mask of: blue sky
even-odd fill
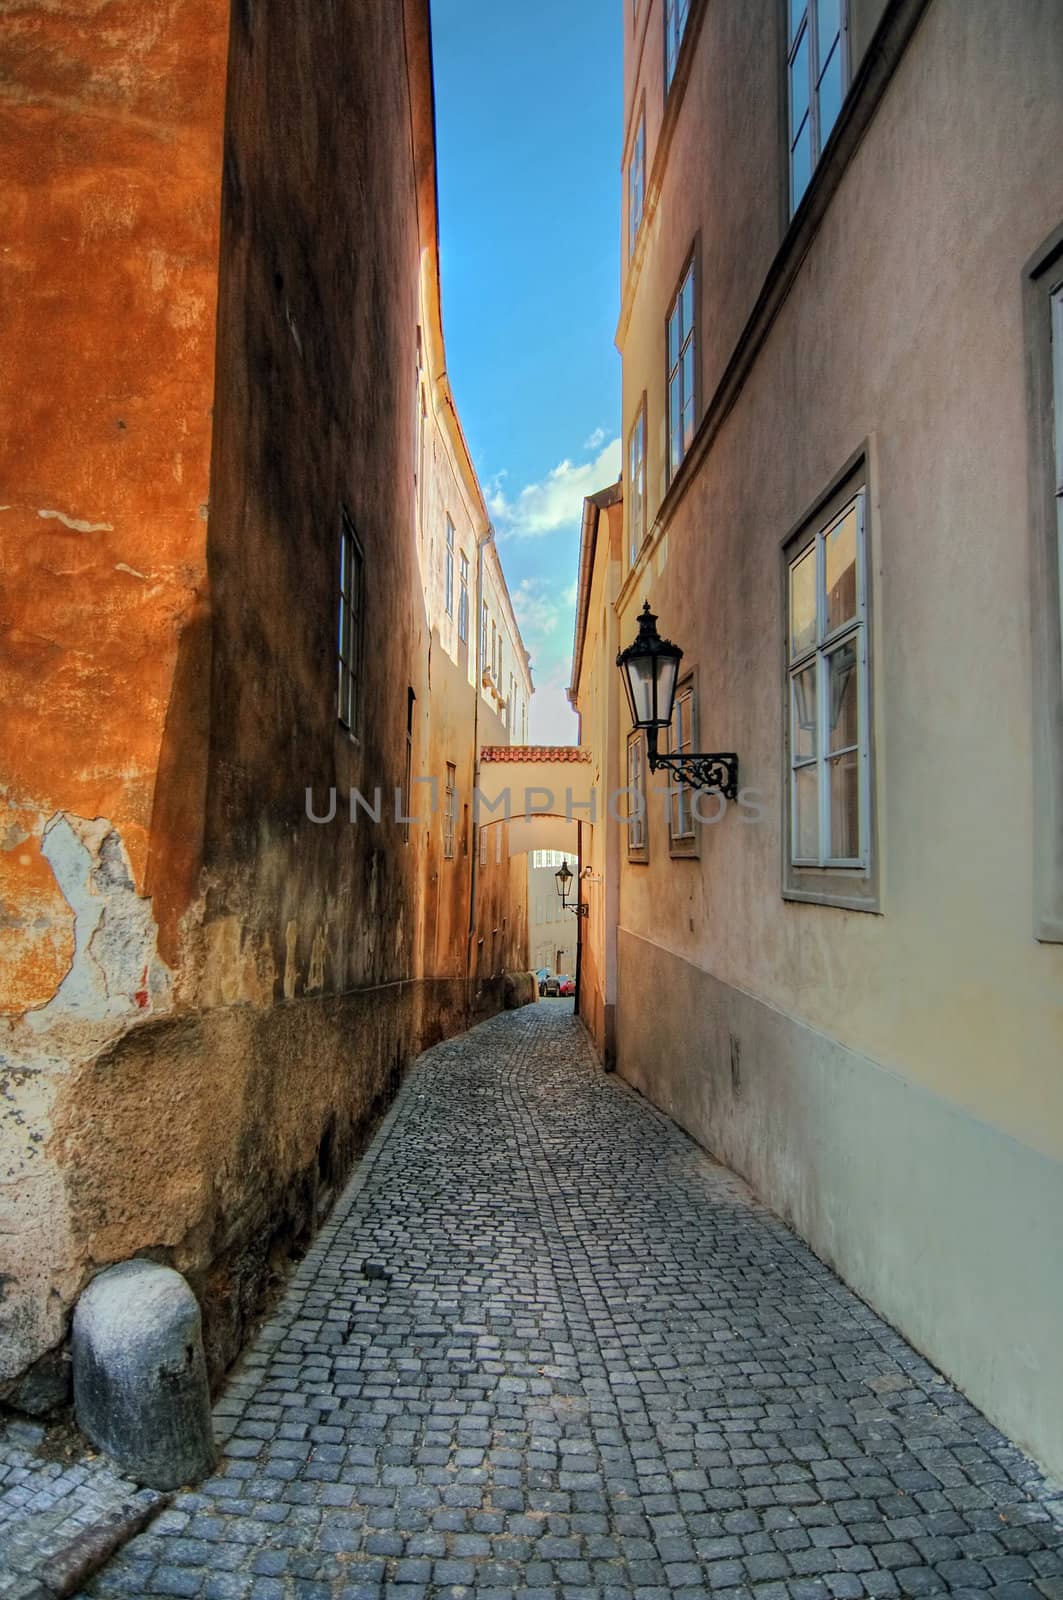
[[[541,0],[532,8],[507,0],[432,0],[443,306],[448,368],[460,414],[496,527],[505,573],[532,661],[535,684],[529,737],[535,742],[575,742],[577,724],[564,698],[570,664],[581,500],[619,476],[620,365],[613,341],[618,312],[622,40],[621,0]]]

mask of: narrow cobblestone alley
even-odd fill
[[[208,1600],[368,1600],[383,1596],[641,1597],[716,1595],[728,1600],[993,1593],[1011,1600],[1063,1600],[1063,1505],[1022,1455],[722,1169],[634,1093],[599,1071],[569,1002],[547,1002],[496,1018],[422,1057],[344,1197],[219,1404],[225,1459],[217,1477],[178,1500],[91,1583],[91,1596],[201,1596]]]

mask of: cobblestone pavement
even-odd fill
[[[544,1003],[500,1017],[422,1057],[353,1182],[219,1408],[229,1430],[224,1470],[197,1493],[186,1493],[93,1581],[91,1596],[201,1596],[208,1600],[370,1600],[522,1595],[523,1600],[641,1600],[713,1594],[727,1600],[847,1600],[942,1593],[1016,1600],[1063,1600],[1063,1508],[1026,1459],[719,1166],[638,1097],[598,1071],[569,1003]]]
[[[64,1557],[93,1531],[144,1518],[164,1498],[116,1474],[100,1456],[86,1450],[69,1458],[49,1456],[50,1439],[41,1425],[10,1420],[0,1425],[0,1600],[46,1600],[49,1590],[43,1579],[68,1567]]]

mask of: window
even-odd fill
[[[1034,774],[1034,931],[1042,942],[1063,943],[1063,231],[1062,227],[1040,249],[1028,269],[1024,284],[1028,390],[1030,411],[1031,605],[1033,658]]]
[[[839,114],[847,87],[847,0],[788,0],[788,81],[789,121],[788,128],[791,212],[796,211]]]
[[[446,518],[445,585],[445,608],[448,615],[453,615],[454,609],[455,549],[455,530],[449,514]]]
[[[646,784],[646,751],[644,736],[641,732],[633,732],[628,736],[627,757],[628,816],[627,829],[627,851],[629,860],[644,862],[648,860],[648,842]]]
[[[480,828],[479,851],[479,864],[486,867],[488,854],[487,843],[487,827],[482,824]]]
[[[670,86],[674,76],[689,13],[690,0],[666,0],[665,9],[665,82],[666,92]]]
[[[502,847],[503,842],[502,837],[502,823],[496,825],[495,842],[495,859],[496,865],[501,863],[503,858]]]
[[[674,477],[693,438],[695,414],[695,264],[691,256],[669,313],[667,323],[669,480]]]
[[[688,785],[673,781],[669,791],[669,835],[673,854],[695,854],[697,840],[692,791]],[[673,754],[688,754],[696,750],[696,711],[693,681],[688,678],[677,690],[670,733],[670,747]]]
[[[872,852],[867,567],[866,490],[850,480],[790,545],[787,557],[787,751],[789,764],[786,889],[792,896],[855,903],[867,908],[874,891],[869,885]]]
[[[453,859],[455,854],[456,790],[456,766],[448,762],[446,766],[446,779],[443,827],[443,853],[445,859]]]
[[[340,559],[338,649],[338,720],[353,733],[357,732],[360,710],[363,615],[363,557],[349,515],[344,511],[340,531]]]
[[[488,658],[487,654],[488,644],[488,609],[487,602],[483,601],[481,607],[480,630],[479,665],[482,674],[488,670]]]
[[[643,216],[645,193],[645,156],[646,150],[645,113],[644,108],[640,116],[633,147],[628,176],[628,197],[629,207],[628,222],[629,236],[629,257],[634,251]]]
[[[461,641],[467,642],[469,621],[469,560],[465,553],[461,552],[459,556],[459,584],[458,623],[458,636]]]
[[[646,417],[646,402],[644,397],[629,436],[628,455],[628,544],[629,567],[635,565],[645,537]]]

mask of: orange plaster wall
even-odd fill
[[[56,811],[109,819],[122,836],[141,893],[145,886],[155,782],[181,637],[196,622],[204,583],[214,369],[220,200],[229,0],[0,0],[0,349],[0,929],[0,1010],[17,1011],[47,1001],[70,961],[73,919],[38,848],[42,828]],[[192,868],[185,839],[181,898],[187,898]]]

